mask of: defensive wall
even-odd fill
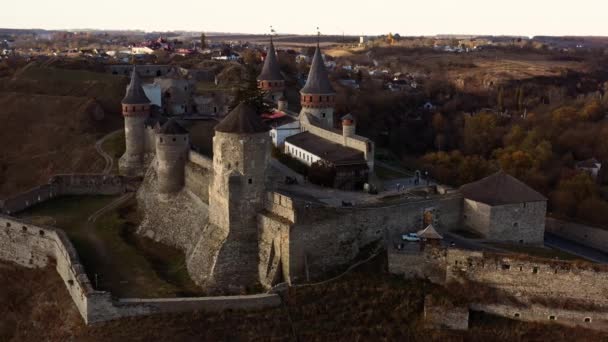
[[[307,202],[286,196],[273,194],[267,201],[266,210],[280,218],[283,223],[289,226],[289,254],[288,258],[291,281],[303,280],[307,277],[316,277],[341,265],[346,265],[371,244],[382,242],[388,245],[399,240],[402,233],[415,232],[425,227],[424,219],[425,213],[430,216],[435,227],[441,230],[448,230],[460,226],[462,198],[457,194],[417,200],[411,200],[400,203],[371,206],[341,207],[332,207],[320,205],[311,205]]]
[[[213,170],[213,161],[209,158],[197,152],[190,150],[188,156],[185,168],[185,188],[198,197],[203,202],[207,204],[209,203],[209,186]]]
[[[373,169],[374,165],[374,144],[368,139],[357,135],[350,137],[344,137],[342,132],[338,132],[319,127],[316,126],[310,123],[304,123],[304,128],[311,133],[326,140],[355,149],[364,153],[364,156],[370,168]]]
[[[64,175],[56,175],[51,178],[47,184],[41,185],[12,197],[6,199],[0,202],[0,213],[10,214],[24,210],[36,204],[44,202],[55,197],[67,195],[89,195],[93,194],[108,195],[114,195],[126,192],[130,180],[122,176],[98,174],[66,174]]]
[[[554,234],[558,236],[604,252],[608,252],[608,230],[571,222],[563,221],[547,217],[545,228],[546,232]]]
[[[32,224],[6,216],[0,214],[0,259],[13,262],[29,268],[36,268],[54,265],[57,272],[64,282],[67,289],[84,321],[88,324],[117,319],[124,317],[146,315],[158,313],[192,311],[197,310],[214,312],[230,309],[236,310],[245,309],[258,309],[278,306],[281,302],[279,296],[275,294],[264,294],[240,296],[177,298],[139,299],[135,298],[114,299],[109,292],[99,291],[94,290],[73,246],[62,230]]]
[[[171,70],[172,66],[168,65],[138,65],[137,70],[140,77],[156,77],[165,76]],[[133,69],[133,65],[129,64],[123,65],[111,65],[107,67],[107,71],[112,74],[119,75],[123,75],[127,76],[131,75]]]
[[[608,266],[580,261],[567,262],[549,259],[535,258],[523,255],[490,253],[449,248],[426,248],[421,252],[405,252],[392,250],[389,246],[388,260],[390,272],[410,278],[425,278],[450,288],[464,286],[470,289],[471,293],[491,293],[488,298],[474,298],[470,308],[474,310],[487,312],[515,319],[543,322],[551,321],[568,325],[582,325],[593,329],[608,330]]]

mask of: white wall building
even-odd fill
[[[156,105],[160,107],[162,107],[162,94],[161,87],[157,84],[143,84],[142,87],[146,95],[150,101],[152,105]]]

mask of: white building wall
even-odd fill
[[[162,98],[161,94],[162,94],[160,85],[155,84],[144,84],[142,87],[146,95],[151,102],[151,105],[156,105],[160,107],[162,107]]]
[[[293,145],[288,142],[285,142],[285,148],[284,152],[289,155],[307,165],[311,166],[314,162],[323,159],[305,150],[300,148]]]
[[[300,122],[296,121],[291,123],[274,128],[270,130],[270,134],[272,139],[273,145],[276,147],[280,147],[285,143],[285,139],[293,135],[297,134],[301,132],[299,123]]]

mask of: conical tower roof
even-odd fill
[[[162,126],[158,133],[160,134],[169,135],[179,135],[188,134],[188,131],[181,126],[175,119],[170,119]]]
[[[134,66],[129,86],[128,87],[125,96],[122,101],[122,104],[148,104],[151,102],[146,95],[142,87],[142,83],[138,73],[135,66]]]
[[[429,224],[426,228],[417,232],[418,237],[426,239],[443,239],[443,236],[439,234],[433,226],[432,224]]]
[[[321,52],[319,46],[317,45],[309,73],[307,81],[305,85],[300,92],[304,94],[331,94],[335,93],[335,91],[331,84],[329,80],[327,71],[325,67]]]
[[[273,81],[284,80],[284,79],[280,71],[279,65],[277,59],[276,52],[273,43],[271,39],[270,46],[264,64],[262,71],[256,80],[264,80]]]
[[[264,123],[254,107],[243,102],[235,108],[215,127],[215,131],[218,132],[240,134],[252,134],[266,132],[271,129]]]

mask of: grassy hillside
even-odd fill
[[[55,96],[0,92],[0,121],[3,127],[0,136],[0,198],[20,192],[47,181],[51,175],[59,173],[80,172],[100,172],[103,168],[103,160],[97,154],[94,148],[95,141],[109,129],[93,118],[94,101],[85,97]],[[104,119],[106,126],[112,120]]]
[[[57,173],[80,172],[100,172],[103,168],[103,161],[94,150],[94,142],[105,134],[122,126],[120,101],[124,94],[127,78],[88,71],[49,68],[30,64],[14,73],[13,77],[0,79],[0,121],[3,129],[0,135],[0,198],[6,197],[48,181],[49,176]],[[104,112],[103,118],[95,117],[96,112]]]
[[[421,320],[422,295],[434,289],[423,281],[404,281],[386,275],[358,272],[333,283],[314,287],[300,288],[291,295],[288,303],[284,307],[254,312],[229,311],[217,314],[195,313],[171,314],[125,319],[89,327],[84,326],[61,281],[52,269],[42,270],[29,270],[0,262],[0,315],[5,318],[0,326],[0,340],[16,341],[63,340],[110,341],[199,341],[369,341],[571,341],[575,340],[602,341],[602,334],[582,329],[573,329],[555,325],[530,324],[479,314],[472,315],[471,330],[463,332],[424,330]]]

